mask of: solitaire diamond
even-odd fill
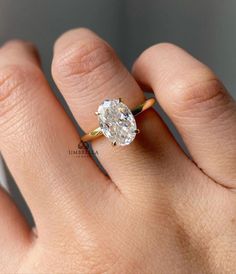
[[[100,127],[104,135],[114,144],[124,146],[129,144],[133,141],[135,137],[137,132],[137,128],[135,119],[130,109],[119,99],[115,99],[111,100],[105,100],[98,108],[98,113],[97,111],[99,122]]]

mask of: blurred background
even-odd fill
[[[42,57],[43,67],[55,92],[57,92],[50,75],[50,66],[52,55],[53,43],[58,36],[68,29],[82,26],[90,28],[96,32],[111,44],[125,64],[129,69],[134,61],[143,50],[153,44],[160,42],[172,42],[184,48],[196,57],[211,67],[222,80],[232,95],[236,98],[236,77],[235,73],[236,57],[236,0],[200,0],[196,1],[190,0],[115,0],[63,0],[19,0],[0,0],[0,44],[12,38],[19,38],[33,41],[38,47]],[[0,181],[11,193],[18,204],[30,220],[30,214],[13,180],[4,163],[0,161]],[[169,121],[169,126],[174,130]]]

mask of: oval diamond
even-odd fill
[[[111,142],[122,146],[130,144],[134,140],[136,133],[137,128],[135,119],[130,109],[122,102],[118,99],[114,99],[112,100],[105,100],[98,108],[98,114],[99,124],[101,129],[103,133]]]

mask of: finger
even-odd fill
[[[78,211],[74,204],[79,205],[81,211],[89,209],[91,200],[95,203],[96,197],[100,197],[107,186],[107,180],[90,157],[78,157],[69,154],[69,150],[76,150],[80,140],[75,128],[59,103],[53,95],[38,65],[37,60],[27,44],[23,42],[13,42],[3,47],[0,52],[0,146],[2,153],[34,216],[39,233],[43,231],[48,233],[50,227],[56,230],[62,220],[61,215],[66,212],[68,219],[69,214],[73,209]]]
[[[1,245],[0,254],[0,267],[1,273],[15,273],[16,269],[14,268],[19,264],[21,259],[29,248],[32,241],[32,235],[31,230],[27,223],[25,219],[9,196],[4,190],[0,188],[0,247]]]
[[[137,105],[144,101],[144,95],[135,81],[121,63],[109,45],[91,31],[84,29],[76,29],[66,33],[59,38],[55,45],[52,71],[54,79],[60,90],[63,94],[76,119],[85,132],[89,132],[98,126],[98,122],[94,113],[97,109],[100,103],[106,99],[121,98],[131,109]],[[176,156],[176,159],[181,159],[185,157],[176,144],[170,134],[161,120],[154,111],[149,109],[137,117],[138,126],[141,132],[130,145],[123,147],[112,147],[107,139],[102,137],[92,142],[94,150],[98,151],[98,157],[102,164],[118,187],[124,192],[134,191],[140,192],[139,186],[143,191],[143,188],[148,189],[148,184],[152,185],[156,182],[158,173],[160,182],[163,182],[163,177],[169,167],[176,165],[176,161],[173,161],[173,152]],[[153,174],[153,179],[146,183],[145,186],[141,183],[147,175],[151,178]],[[176,174],[178,174],[178,168],[176,168]]]
[[[235,167],[236,157],[236,106],[234,101],[221,83],[211,70],[183,50],[171,44],[161,44],[152,47],[144,52],[138,59],[134,66],[133,71],[136,78],[145,85],[153,89],[160,104],[175,124],[182,136],[190,151],[192,156],[199,167],[216,181],[228,187],[236,187],[236,171]]]

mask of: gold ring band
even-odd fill
[[[151,99],[144,100],[146,101],[142,103],[137,106],[133,109],[131,111],[134,116],[136,116],[138,115],[149,108],[150,108],[154,105],[156,100],[153,98],[149,98]],[[81,137],[82,142],[86,142],[91,141],[96,138],[103,135],[103,133],[100,127],[99,127],[95,129]]]

